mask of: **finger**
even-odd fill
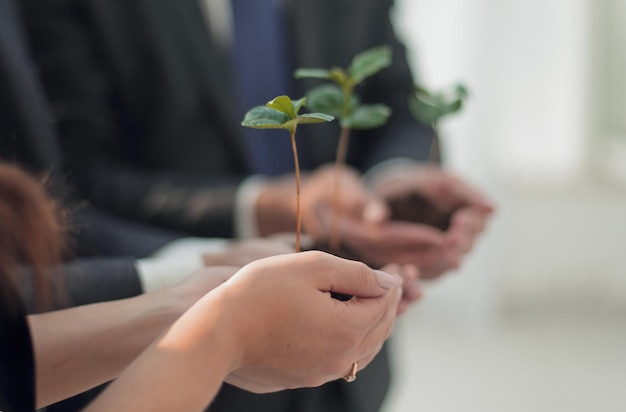
[[[401,270],[401,265],[397,263],[390,263],[385,265],[379,270],[381,270],[388,273],[398,274],[402,277],[401,273],[400,275]],[[404,282],[404,278],[402,278],[403,283]]]
[[[376,196],[372,196],[368,201],[363,209],[362,218],[364,222],[375,224],[380,224],[390,219],[391,215],[391,211],[388,202],[381,198]]]
[[[423,291],[418,282],[413,282],[407,285],[404,285],[403,290],[403,295],[398,307],[397,315],[399,316],[403,314],[407,311],[410,306],[419,300],[423,297]]]
[[[433,279],[438,277],[452,269],[458,268],[460,261],[460,253],[455,245],[454,247],[444,247],[426,250],[398,250],[388,253],[385,257],[396,262],[408,264],[418,272],[417,277],[423,279]],[[407,273],[403,272],[403,277],[407,277]]]
[[[489,214],[494,211],[494,207],[493,203],[486,199],[481,191],[459,178],[455,176],[448,175],[444,181],[447,185],[446,189],[450,196],[456,198],[458,203],[468,205],[474,208],[484,214]]]
[[[377,314],[378,319],[370,323],[371,327],[362,340],[357,350],[360,359],[378,351],[384,342],[390,335],[393,329],[402,293],[400,286],[396,286],[385,298],[384,312],[381,314]],[[380,305],[376,304],[372,299],[359,299],[345,303],[353,308],[357,308],[360,314],[367,311],[371,311],[373,306],[378,313],[380,310]]]
[[[322,283],[318,285],[319,290],[326,292],[334,292],[364,298],[371,298],[380,297],[396,286],[400,284],[400,278],[382,271],[374,270],[363,263],[359,262],[336,258],[335,268],[338,269],[335,273],[326,272]]]
[[[460,210],[453,215],[452,222],[448,234],[447,244],[451,243],[456,244],[458,249],[463,253],[467,253],[471,249],[476,236],[482,232],[485,226],[486,216],[473,208],[465,208]]]
[[[421,279],[428,280],[432,280],[440,277],[450,270],[457,269],[460,267],[460,261],[456,260],[446,259],[448,260],[442,260],[428,265],[424,265],[420,267]]]
[[[398,274],[401,278],[403,287],[417,280],[419,276],[419,271],[416,265],[410,264],[404,264],[393,263],[383,266],[382,270],[388,273]]]
[[[445,246],[432,248],[430,247],[421,248],[401,247],[390,248],[386,247],[381,247],[368,251],[358,251],[355,249],[356,256],[362,255],[367,257],[369,266],[376,268],[384,267],[389,262],[396,262],[400,264],[407,264],[416,265],[421,268],[426,265],[430,265],[437,264],[441,261],[447,259],[447,250]]]
[[[390,273],[397,273],[401,276],[403,283],[402,282],[403,292],[402,297],[398,306],[398,310],[397,315],[399,316],[406,312],[407,309],[416,301],[422,298],[422,289],[417,280],[419,277],[419,269],[414,265],[409,264],[405,265],[393,264],[385,265],[384,269]]]
[[[344,368],[345,372],[340,378],[349,382],[347,378],[351,375],[356,379],[358,373],[366,368],[372,361],[380,351],[383,346],[381,342],[371,353],[357,359],[348,366],[345,370]]]
[[[475,208],[471,207],[465,207],[460,209],[453,214],[452,219],[451,225],[455,226],[459,226],[463,227],[467,229],[472,233],[478,233],[484,230],[485,224],[487,219],[486,216]]]
[[[378,354],[383,345],[382,344],[377,347],[370,353],[356,360],[357,366],[356,374],[358,379],[358,373],[366,368],[373,360]],[[345,369],[345,374],[341,375],[338,379],[344,379],[352,370],[352,363]]]
[[[388,247],[410,247],[437,246],[444,244],[444,238],[442,232],[435,228],[427,225],[404,222],[397,222],[393,221],[378,225],[372,224],[365,224],[348,219],[344,219],[339,222],[339,228],[346,243],[361,249],[366,248],[375,248],[384,245]]]
[[[348,210],[361,210],[365,206],[372,196],[371,193],[357,180],[352,179],[348,180],[344,178],[341,182],[339,197],[338,199],[342,208]]]

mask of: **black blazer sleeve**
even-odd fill
[[[61,267],[50,271],[46,274],[53,289],[57,292],[58,298],[53,309],[61,309],[69,307],[132,297],[141,294],[142,290],[135,264],[135,259],[129,258],[83,258],[67,263]],[[33,291],[33,277],[29,268],[24,268],[17,275],[19,290],[28,312],[33,313],[36,309]]]
[[[214,84],[203,84],[201,72],[210,69],[210,57],[200,56],[199,62],[189,61],[204,47],[201,42],[207,34],[199,13],[194,14],[190,8],[197,5],[195,1],[158,1],[156,7],[141,7],[140,1],[23,0],[22,8],[30,44],[54,113],[68,177],[86,198],[101,208],[129,218],[193,234],[229,237],[233,235],[233,212],[236,189],[245,176],[243,160],[234,154],[238,147],[235,139],[219,137],[232,134],[232,130],[214,113],[225,109],[203,97]],[[193,69],[187,72],[180,68],[183,63]],[[186,50],[196,43],[198,49]]]

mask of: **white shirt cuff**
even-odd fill
[[[258,225],[256,214],[256,205],[262,189],[267,179],[259,175],[255,175],[248,178],[241,183],[236,194],[235,205],[235,229],[235,235],[237,238],[244,239],[254,238],[259,236]]]
[[[226,246],[228,241],[224,239],[190,238],[183,238],[170,243],[159,250],[148,258],[138,260],[135,265],[143,291],[144,293],[171,286],[181,281],[194,272],[204,267],[202,254],[223,250]]]

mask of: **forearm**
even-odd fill
[[[58,401],[113,379],[157,337],[182,314],[188,305],[185,300],[177,298],[176,294],[161,291],[133,298],[89,305],[29,317],[36,362],[36,383],[37,403],[39,407]]]
[[[216,394],[226,376],[235,369],[239,361],[237,345],[224,324],[232,324],[232,320],[225,320],[229,313],[219,301],[219,294],[208,294],[157,340],[97,399],[86,410],[90,412],[97,411],[199,411],[204,410]]]
[[[244,175],[228,174],[163,172],[157,173],[150,170],[139,170],[121,165],[105,164],[100,167],[82,171],[82,182],[76,182],[81,191],[94,205],[112,213],[146,223],[198,236],[225,237],[233,237],[233,214],[237,189],[244,178]]]

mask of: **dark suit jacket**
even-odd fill
[[[24,38],[14,0],[0,0],[0,159],[26,169],[35,174],[48,176],[48,189],[65,201],[75,194],[70,191],[62,174],[63,164],[46,99],[37,77]],[[147,255],[175,237],[124,222],[83,205],[78,211],[69,210],[67,223],[73,238],[69,241],[79,248],[73,252],[62,272],[65,279],[67,298],[65,304],[70,306],[129,297],[141,293],[141,288],[135,267],[135,257]],[[32,286],[28,281],[30,277],[24,276],[21,290],[28,309],[32,309]],[[132,245],[142,245],[138,248],[122,247]],[[73,259],[90,254],[89,258]],[[73,200],[71,205],[76,205],[79,201]],[[95,257],[104,254],[109,258]],[[60,276],[58,272],[53,276]]]
[[[29,37],[56,119],[63,152],[77,186],[95,204],[129,218],[202,235],[231,236],[234,198],[238,184],[250,174],[242,145],[241,114],[234,99],[233,85],[225,53],[210,39],[196,0],[22,0]],[[347,162],[362,170],[396,155],[426,160],[431,133],[411,119],[405,104],[414,83],[401,45],[396,39],[388,17],[392,0],[291,0],[286,2],[294,67],[347,66],[355,53],[383,43],[393,47],[394,65],[371,78],[358,90],[364,102],[386,102],[395,113],[385,128],[353,134]],[[259,397],[226,384],[209,410],[213,411],[267,411],[278,412],[333,411],[378,411],[386,393],[390,377],[385,349],[354,383],[334,382],[319,389],[288,391]],[[310,167],[334,160],[338,132],[336,124],[301,129],[299,139],[304,140]],[[313,81],[293,81],[293,96],[302,96]]]
[[[29,37],[47,90],[62,139],[62,148],[78,185],[88,198],[103,208],[131,218],[200,235],[232,237],[233,206],[237,185],[250,173],[242,146],[241,113],[237,106],[229,64],[224,51],[214,44],[207,31],[196,0],[53,0],[47,1],[23,0]],[[386,44],[393,46],[394,64],[369,80],[358,91],[365,102],[383,102],[392,107],[394,113],[387,127],[366,132],[353,132],[348,162],[362,170],[390,157],[405,156],[426,160],[431,132],[411,119],[406,106],[413,82],[403,47],[396,39],[388,17],[392,0],[292,0],[286,2],[293,67],[318,67],[347,66],[353,55],[372,46]],[[299,140],[310,167],[333,161],[338,137],[337,124],[300,128]],[[292,96],[301,97],[314,81],[293,81]]]

